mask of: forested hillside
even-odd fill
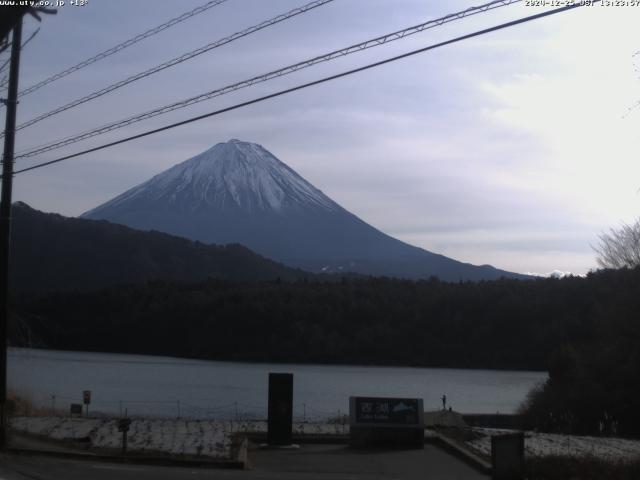
[[[144,232],[108,222],[64,217],[60,215],[40,212],[23,203],[15,203],[12,209],[13,216],[11,262],[11,288],[18,291],[36,290],[89,289],[124,283],[144,282],[157,279],[166,279],[186,281],[201,281],[210,277],[231,280],[270,280],[279,278],[292,280],[311,276],[306,272],[290,268],[260,256],[240,245],[208,245],[158,232]]]
[[[637,314],[640,310],[640,269],[591,273],[588,278],[542,279],[534,281],[507,280],[473,283],[446,283],[435,280],[414,282],[379,278],[325,282],[316,281],[241,283],[214,280],[193,284],[162,282],[115,287],[96,291],[20,295],[14,300],[13,344],[24,344],[27,338],[46,348],[157,354],[216,359],[268,361],[411,365],[511,369],[547,369],[552,353],[564,345],[581,345],[607,338],[628,342],[637,331]]]

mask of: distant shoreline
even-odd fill
[[[515,372],[539,374],[542,373],[547,374],[548,371],[511,368],[482,368],[460,367],[426,366],[391,364],[363,364],[341,363],[305,362],[293,361],[287,362],[244,360],[237,359],[229,360],[223,360],[192,357],[184,357],[169,355],[161,355],[138,353],[103,351],[63,350],[35,347],[9,346],[8,351],[10,356],[11,351],[24,350],[44,351],[60,353],[83,354],[116,355],[123,355],[139,357],[149,357],[157,359],[171,359],[183,362],[193,361],[198,362],[240,364],[263,365],[275,365],[290,366],[294,365],[307,366],[339,367],[370,368],[390,368],[444,370],[502,372]]]

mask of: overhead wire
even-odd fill
[[[22,50],[28,43],[32,41],[39,32],[41,27],[38,27],[22,44],[20,48]],[[6,68],[8,66],[11,59],[10,55],[0,66],[0,73],[2,73]],[[0,89],[8,85],[8,80],[3,79],[0,83]]]
[[[315,0],[300,7],[288,11],[243,30],[217,40],[199,48],[183,54],[179,56],[107,86],[36,117],[17,126],[16,131],[30,126],[48,118],[117,90],[127,85],[184,62],[212,50],[294,17],[334,1],[335,0]]]
[[[4,40],[5,41],[0,42],[0,54],[6,51],[11,46],[11,42],[8,41],[6,37]]]
[[[224,113],[310,87],[351,75],[387,64],[438,48],[482,35],[553,15],[584,6],[577,3],[521,18],[487,28],[414,50],[360,67],[346,71],[260,97],[201,115],[125,138],[52,160],[15,171],[16,174],[34,170],[73,158],[141,138]]]
[[[309,67],[357,52],[382,45],[447,23],[498,8],[521,2],[523,0],[495,0],[485,4],[454,13],[407,28],[400,30],[318,56],[245,80],[219,88],[133,116],[117,121],[68,137],[25,150],[15,156],[16,159],[30,157],[53,150],[145,120],[179,109],[183,108],[263,82],[290,74]]]
[[[180,15],[162,24],[152,28],[112,47],[82,61],[75,65],[45,79],[19,92],[18,96],[21,97],[30,94],[47,85],[71,74],[94,63],[121,51],[143,40],[159,33],[188,19],[204,12],[229,0],[211,0],[204,4]]]

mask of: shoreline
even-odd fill
[[[67,350],[52,349],[35,347],[8,346],[8,354],[13,350],[26,350],[43,351],[61,353],[96,355],[130,356],[135,357],[150,357],[156,359],[161,359],[174,360],[174,362],[165,362],[169,364],[178,363],[187,364],[191,362],[198,364],[202,362],[208,363],[227,364],[240,364],[260,366],[263,365],[268,365],[288,367],[293,365],[307,367],[330,367],[351,368],[402,369],[422,369],[452,371],[500,372],[512,372],[538,374],[547,374],[547,370],[538,370],[507,368],[458,367],[434,366],[405,365],[399,364],[364,364],[342,363],[308,363],[296,361],[283,362],[245,360],[233,359],[235,360],[222,360],[192,357],[181,357],[168,355],[105,351]],[[72,361],[63,359],[61,361]]]

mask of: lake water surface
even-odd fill
[[[82,403],[82,390],[92,390],[91,412],[119,413],[126,408],[129,415],[187,416],[202,418],[266,417],[268,372],[288,372],[294,374],[294,415],[310,420],[348,412],[348,396],[395,396],[424,398],[425,411],[442,408],[441,396],[447,395],[447,406],[464,413],[513,413],[532,386],[547,379],[546,372],[326,365],[275,364],[204,361],[165,357],[10,348],[8,354],[8,383],[11,390],[26,396],[41,407],[68,411],[70,403]]]

